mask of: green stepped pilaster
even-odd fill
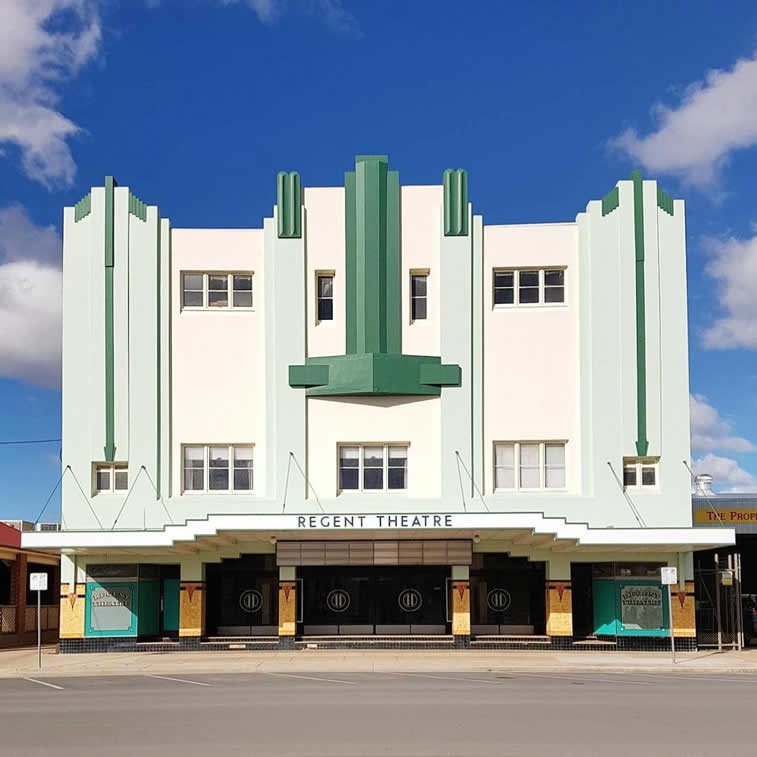
[[[645,278],[644,227],[643,202],[643,179],[640,171],[633,171],[630,177],[633,183],[634,197],[634,233],[635,255],[636,323],[637,388],[637,432],[636,449],[639,456],[646,456],[648,449],[647,426],[646,363]]]
[[[302,204],[300,175],[296,172],[280,172],[277,176],[277,199],[278,217],[277,230],[279,239],[300,239],[302,234],[301,227]]]
[[[444,236],[468,236],[468,189],[467,172],[463,169],[446,169],[443,175],[444,201]]]
[[[104,243],[105,309],[104,319],[105,329],[105,443],[104,452],[105,460],[109,462],[113,461],[115,457],[114,425],[115,409],[114,364],[114,215],[114,193],[116,182],[113,176],[105,176],[105,236]]]
[[[309,395],[324,396],[369,395],[439,395],[443,386],[460,386],[461,368],[456,365],[442,365],[440,357],[401,354],[400,190],[398,172],[388,170],[388,156],[357,156],[355,170],[345,174],[345,195],[346,355],[310,358],[302,365],[289,367],[289,386],[306,388]]]

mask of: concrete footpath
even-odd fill
[[[674,666],[670,654],[661,653],[500,651],[436,650],[308,650],[293,652],[229,652],[58,654],[55,646],[44,646],[42,657],[42,673],[47,677],[136,675],[140,674],[280,672],[299,673],[425,672],[436,671],[456,672],[519,671],[571,671],[645,672],[701,674],[732,673],[757,673],[757,648],[736,652],[703,651],[678,654]],[[0,650],[0,679],[39,675],[36,648]]]

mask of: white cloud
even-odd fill
[[[249,6],[256,14],[261,23],[272,23],[284,13],[289,7],[293,6],[322,19],[329,26],[336,31],[353,34],[359,34],[359,28],[355,17],[344,8],[342,0],[295,0],[291,3],[287,0],[218,0],[223,5],[232,5],[242,2]]]
[[[97,0],[3,0],[0,4],[0,143],[12,143],[21,150],[23,168],[29,177],[49,187],[59,184],[72,184],[76,168],[67,142],[80,129],[57,110],[58,88],[62,80],[74,75],[96,55],[100,43],[101,31]]]
[[[0,210],[0,316],[0,375],[31,382],[41,386],[55,388],[60,385],[61,361],[61,240],[54,228],[35,226],[22,207],[15,205]]]
[[[757,287],[757,236],[742,240],[734,238],[722,239],[706,238],[703,243],[711,258],[705,269],[707,274],[715,280],[720,304],[726,315],[715,319],[711,326],[706,329],[703,335],[703,346],[712,349],[722,349],[744,347],[748,349],[757,349],[757,298],[755,294]]]
[[[62,250],[61,240],[54,226],[38,227],[31,220],[22,206],[15,204],[0,210],[0,254],[6,263],[30,260],[60,267]]]
[[[643,137],[632,127],[610,141],[611,146],[619,148],[651,172],[675,175],[687,182],[704,188],[716,184],[718,173],[732,151],[757,145],[757,54],[754,58],[738,60],[730,70],[713,70],[706,73],[704,80],[695,82],[685,89],[677,106],[672,107],[659,103],[654,106],[653,114],[658,127]]]
[[[757,446],[747,439],[732,435],[730,424],[721,417],[718,411],[707,402],[705,397],[701,395],[690,395],[691,445],[693,451],[706,451],[717,450],[743,453],[757,451]]]
[[[693,460],[692,467],[695,474],[707,473],[713,475],[713,485],[717,488],[726,487],[726,492],[748,492],[757,490],[757,479],[747,471],[741,468],[736,460],[711,454],[706,454],[702,458]]]

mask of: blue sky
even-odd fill
[[[179,226],[259,226],[274,204],[276,171],[298,170],[309,185],[340,185],[356,153],[388,153],[403,183],[439,183],[444,167],[468,168],[473,206],[490,223],[568,221],[637,166],[687,203],[693,456],[698,470],[712,472],[721,490],[757,490],[757,296],[757,212],[752,185],[757,168],[757,5],[734,1],[727,12],[710,2],[509,3],[432,1],[266,0],[3,0],[0,17],[0,440],[59,438],[60,213],[110,173]],[[0,516],[34,519],[59,477],[59,444],[0,447]],[[46,517],[57,518],[60,502],[55,496]]]

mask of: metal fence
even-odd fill
[[[0,634],[12,634],[16,632],[16,605],[0,605]]]
[[[743,625],[741,599],[740,561],[733,560],[729,554],[727,562],[719,561],[716,557],[712,568],[700,568],[695,571],[696,623],[698,646],[740,649],[743,645]]]

